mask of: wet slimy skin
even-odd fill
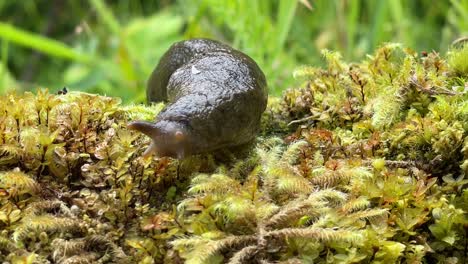
[[[266,107],[267,101],[267,86],[264,74],[255,62],[247,55],[226,45],[216,41],[205,39],[194,39],[175,43],[163,56],[151,75],[147,88],[147,97],[149,102],[165,101],[168,105],[157,115],[155,123],[143,121],[134,121],[129,124],[129,128],[142,132],[152,139],[151,145],[145,152],[145,156],[155,153],[159,156],[167,156],[181,159],[194,154],[210,152],[223,148],[241,145],[252,141],[259,130],[260,118]]]

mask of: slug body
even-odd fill
[[[168,105],[157,115],[155,123],[140,121],[135,121],[129,124],[129,128],[142,132],[152,138],[152,143],[143,155],[149,155],[155,152],[160,156],[167,156],[181,159],[190,155],[214,151],[218,149],[240,145],[247,143],[254,138],[259,129],[261,115],[265,110],[267,102],[267,86],[264,74],[255,62],[247,55],[226,45],[216,41],[205,39],[193,39],[173,44],[163,56],[150,77],[147,88],[148,102],[166,101]]]

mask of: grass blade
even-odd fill
[[[367,50],[372,50],[376,48],[380,42],[384,41],[388,37],[385,33],[384,29],[385,23],[387,20],[387,14],[388,6],[389,2],[383,0],[379,0],[373,3],[376,5],[374,11],[372,19],[371,30],[371,35],[369,36],[369,40],[370,44]]]
[[[74,61],[86,63],[90,63],[92,59],[86,55],[78,53],[72,48],[61,42],[41,36],[41,35],[22,30],[6,23],[0,22],[0,38],[2,38],[13,43],[34,49],[52,56],[66,59]]]
[[[285,42],[289,32],[291,28],[292,23],[296,9],[298,1],[296,0],[292,0],[294,1],[280,1],[280,5],[278,11],[278,18],[276,26],[277,24],[278,31],[277,48],[279,49],[283,48]]]
[[[349,11],[346,18],[347,24],[346,33],[347,31],[347,38],[346,53],[348,58],[352,58],[354,54],[353,53],[355,49],[356,43],[358,40],[358,36],[359,32],[357,32],[357,30],[359,26],[360,20],[359,22],[360,17],[361,1],[359,0],[353,0],[349,1]]]
[[[113,34],[119,34],[120,32],[120,26],[118,21],[115,17],[112,12],[106,5],[104,1],[100,0],[88,0],[95,9],[96,10],[98,15],[103,22],[110,30]]]

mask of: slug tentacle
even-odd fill
[[[145,158],[147,158],[153,154],[154,154],[158,155],[157,150],[157,146],[155,141],[153,139],[149,146],[145,151],[142,156]]]
[[[127,125],[128,130],[129,129],[138,131],[146,135],[152,139],[152,140],[149,146],[145,151],[143,154],[143,157],[146,158],[156,153],[157,155],[157,144],[156,139],[157,139],[159,134],[160,134],[159,130],[155,125],[155,124],[150,122],[144,121],[133,121]]]
[[[155,124],[150,122],[144,121],[133,121],[127,125],[128,130],[129,129],[138,131],[150,137],[151,138],[153,138],[159,134],[159,130]]]

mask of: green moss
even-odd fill
[[[65,262],[70,263],[225,263],[293,262],[318,263],[466,262],[468,195],[467,187],[468,149],[468,97],[462,67],[454,61],[467,52],[463,50],[450,53],[447,61],[436,52],[421,56],[396,44],[387,44],[359,63],[345,63],[337,52],[323,51],[327,68],[303,67],[294,73],[303,83],[300,87],[288,90],[282,98],[271,98],[263,119],[261,134],[248,156],[223,161],[210,155],[196,156],[180,161],[162,158],[143,159],[141,155],[149,142],[147,138],[126,129],[128,121],[136,119],[151,120],[163,106],[122,106],[119,99],[81,93],[54,95],[42,90],[35,94],[6,94],[0,99],[0,261],[31,263]]]
[[[461,47],[453,49],[453,50],[449,52],[448,57],[448,63],[453,71],[458,75],[465,78],[468,78],[468,44],[463,44]]]

